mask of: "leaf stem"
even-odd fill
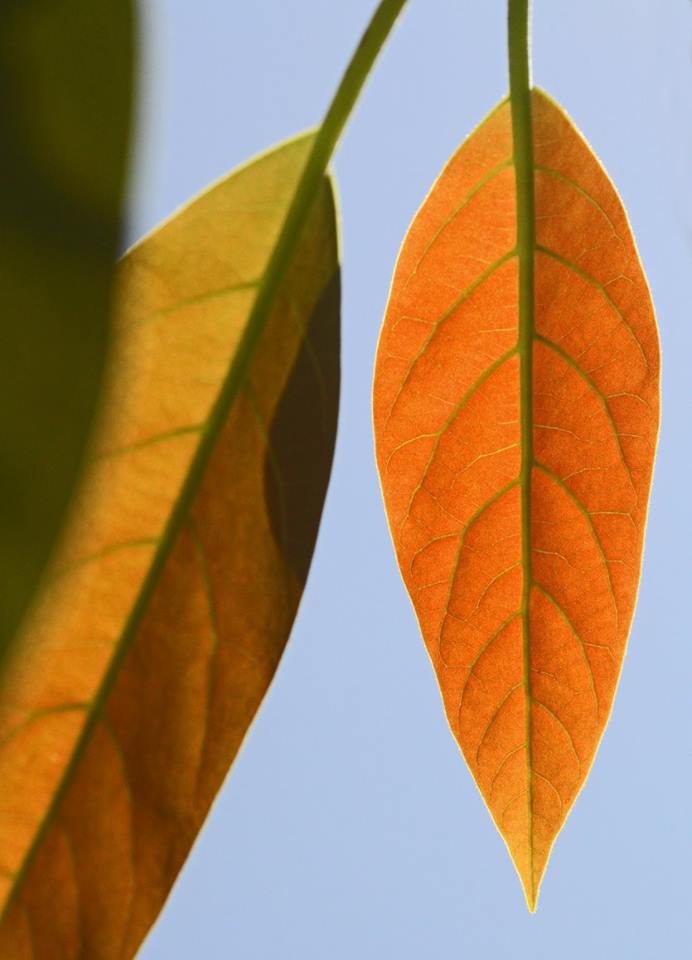
[[[520,413],[522,457],[520,474],[523,578],[521,608],[523,624],[523,662],[526,711],[526,743],[528,828],[528,885],[525,890],[528,908],[532,913],[536,908],[536,893],[533,862],[533,790],[530,595],[532,583],[532,554],[531,533],[533,449],[533,396],[534,286],[535,227],[533,139],[532,132],[529,39],[529,14],[530,0],[508,0],[508,40],[510,91],[516,188],[517,247],[519,267],[519,324],[518,347],[520,359]]]
[[[530,0],[509,0],[508,7],[508,42],[510,85],[510,95],[512,99],[512,104],[524,101],[524,106],[528,109],[529,92],[531,87],[530,60],[530,35],[529,31],[530,13]]]
[[[219,400],[228,408],[237,393],[262,332],[273,303],[288,268],[300,234],[307,221],[313,201],[333,152],[372,67],[374,62],[407,0],[381,0],[341,80],[312,146],[275,247],[265,270],[262,282]],[[215,419],[212,414],[210,430]]]

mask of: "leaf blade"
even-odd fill
[[[305,230],[248,371],[208,461],[197,467],[215,404],[250,317],[258,287],[313,140],[311,134],[288,143],[240,169],[200,197],[126,256],[121,270],[122,306],[108,420],[102,425],[95,459],[53,587],[3,682],[8,737],[0,765],[13,774],[17,795],[0,810],[0,825],[6,835],[18,810],[24,808],[25,831],[9,850],[22,870],[1,934],[20,958],[29,930],[38,956],[50,956],[59,933],[70,950],[80,940],[89,956],[130,957],[156,915],[274,673],[289,632],[309,566],[331,464],[338,402],[338,257],[334,203],[329,180],[322,181]],[[20,706],[47,704],[39,721],[48,726],[29,750],[45,781],[28,819],[26,797],[31,785],[8,744],[27,752]],[[201,474],[189,510],[179,499],[195,469]],[[78,676],[54,670],[71,653],[81,654]],[[65,895],[60,910],[55,906],[56,871]],[[53,709],[68,702],[68,690],[76,710]],[[47,769],[47,740],[54,750]]]
[[[649,293],[623,207],[605,172],[565,114],[540,91],[532,92],[535,221],[527,228],[512,165],[516,149],[510,103],[502,102],[450,160],[413,222],[400,253],[378,350],[373,401],[378,467],[398,561],[436,671],[451,728],[514,861],[532,910],[552,844],[584,781],[610,713],[634,606],[658,419],[658,338]],[[529,301],[521,300],[522,244],[536,230]]]

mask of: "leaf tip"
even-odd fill
[[[535,887],[525,887],[524,890],[527,908],[529,913],[532,915],[536,913],[538,897],[538,892]]]

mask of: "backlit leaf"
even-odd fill
[[[0,958],[123,960],[132,956],[159,910],[274,674],[291,628],[310,563],[331,464],[336,424],[339,377],[339,276],[332,184],[323,178],[309,219],[244,380],[209,454],[203,455],[222,387],[313,138],[309,135],[289,142],[240,169],[206,192],[127,254],[120,269],[115,348],[106,408],[75,514],[47,586],[0,677],[0,883],[7,908],[0,932]]]
[[[2,318],[2,349],[0,353],[0,656],[14,634],[53,547],[77,473],[102,380],[110,323],[111,297],[122,227],[121,204],[129,135],[133,60],[133,14],[131,0],[5,0],[0,7],[0,311]]]
[[[515,864],[532,911],[552,844],[586,777],[610,712],[636,599],[650,481],[658,426],[658,339],[651,300],[622,204],[601,165],[565,114],[539,90],[532,93],[534,221],[522,231],[522,183],[514,171],[511,105],[503,101],[452,157],[413,222],[400,253],[377,354],[374,393],[374,416],[378,465],[395,551],[440,685],[448,721]],[[525,303],[520,298],[520,270],[535,271]],[[533,236],[525,250],[521,238]]]

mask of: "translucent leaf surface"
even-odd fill
[[[312,141],[311,135],[287,143],[232,174],[190,204],[131,251],[121,263],[115,349],[105,414],[74,518],[43,596],[0,679],[0,883],[7,908],[0,932],[1,958],[127,958],[133,955],[169,891],[276,669],[292,625],[310,563],[329,475],[336,427],[339,379],[339,278],[335,214],[331,183],[323,179],[287,276],[230,409],[221,407],[233,358]],[[210,431],[220,408],[224,417],[218,436]]]
[[[377,459],[389,522],[399,564],[438,678],[449,723],[498,828],[506,842],[533,910],[551,846],[584,782],[611,710],[635,603],[658,422],[658,338],[650,297],[623,206],[599,162],[565,114],[541,92],[533,91],[532,195],[528,204],[514,166],[510,102],[501,103],[450,160],[412,223],[398,260],[377,355],[374,396]],[[522,270],[534,271],[525,299],[520,296]],[[529,230],[520,219],[532,207]]]

